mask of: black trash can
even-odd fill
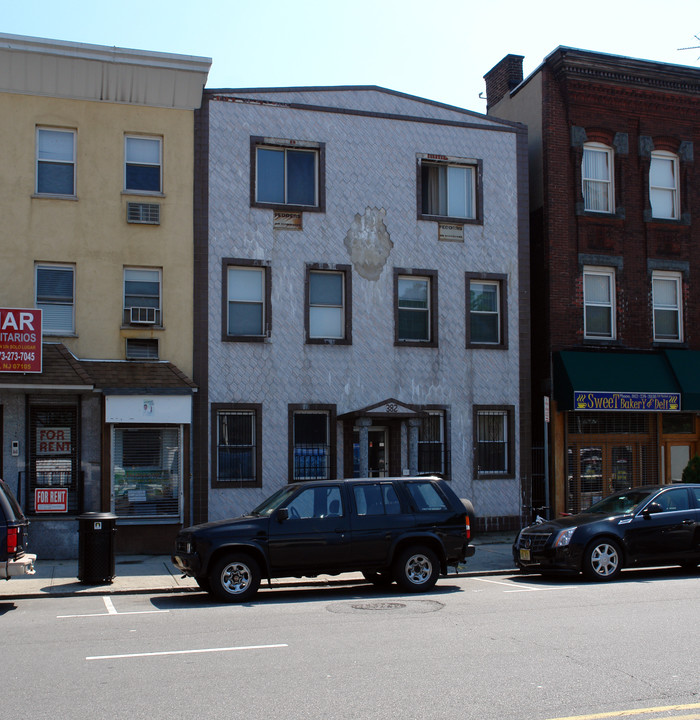
[[[100,584],[112,581],[115,576],[115,553],[116,515],[111,513],[90,512],[79,515],[79,556],[78,579],[82,584]]]

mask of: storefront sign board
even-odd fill
[[[574,391],[575,410],[587,410],[657,412],[680,411],[681,407],[681,398],[679,393],[645,393],[623,392],[598,392]]]
[[[0,372],[27,373],[42,373],[42,310],[36,309],[0,308]]]

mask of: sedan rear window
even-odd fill
[[[407,483],[407,487],[416,507],[420,511],[436,511],[448,509],[446,503],[433,484],[429,482],[418,482],[414,483]]]

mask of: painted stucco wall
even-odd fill
[[[0,97],[0,145],[3,149],[3,219],[0,234],[0,305],[32,308],[35,303],[34,262],[75,264],[75,336],[50,337],[63,343],[80,358],[117,359],[125,358],[125,337],[158,337],[160,358],[173,362],[188,375],[192,372],[192,259],[193,118],[192,111],[3,93]],[[72,129],[76,131],[76,199],[58,199],[35,196],[36,126]],[[123,266],[162,268],[162,301],[164,330],[122,329]],[[129,133],[163,137],[163,196],[124,194],[124,135]],[[157,226],[126,224],[126,203],[130,201],[161,203],[161,224]]]
[[[242,513],[288,481],[288,403],[336,403],[338,415],[390,398],[409,404],[440,404],[450,406],[451,483],[459,496],[472,498],[478,516],[520,515],[519,422],[518,242],[516,140],[513,131],[492,131],[492,121],[394,95],[330,92],[315,94],[261,93],[262,101],[313,102],[321,106],[345,107],[460,122],[474,127],[297,109],[288,107],[212,100],[209,106],[209,403],[262,403],[262,489],[209,489],[209,516],[212,520]],[[273,230],[273,211],[250,207],[250,136],[259,136],[326,143],[326,212],[303,214],[303,232]],[[416,158],[421,152],[483,160],[483,225],[464,225],[464,242],[439,242],[437,223],[416,220]],[[272,333],[266,343],[222,343],[222,258],[256,259],[271,263]],[[306,263],[352,264],[352,345],[309,345],[304,342],[304,284]],[[435,348],[394,347],[394,267],[436,270],[438,274],[439,347]],[[508,280],[508,350],[465,349],[465,272],[507,273]],[[473,405],[512,405],[515,409],[515,478],[502,480],[473,480]],[[344,241],[354,223],[380,211],[391,242],[388,256],[376,273],[360,272]],[[342,476],[342,433],[338,433],[337,476]]]

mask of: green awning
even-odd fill
[[[663,353],[561,351],[553,354],[553,395],[560,411],[573,410],[660,411],[679,411],[681,388],[668,361]]]
[[[666,350],[664,353],[673,371],[681,389],[683,410],[692,411],[700,411],[700,351],[680,350]]]

